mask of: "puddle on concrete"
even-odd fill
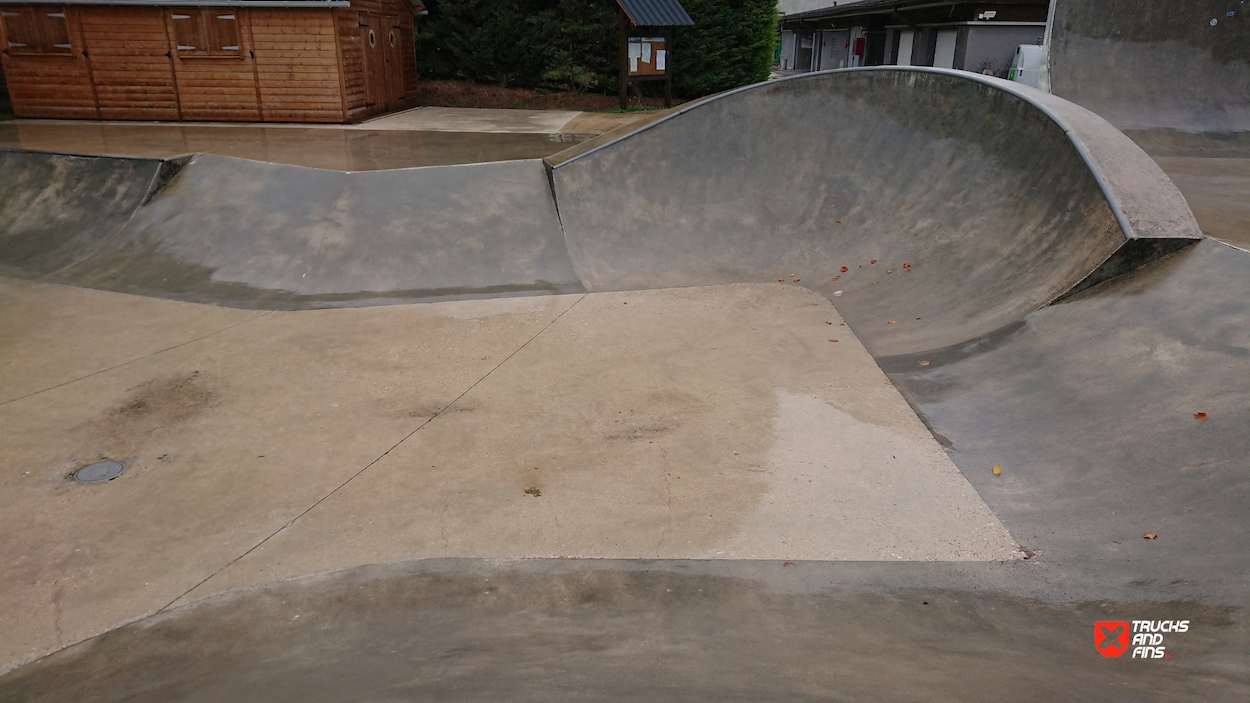
[[[588,139],[595,135],[444,132],[346,129],[330,127],[278,127],[247,125],[205,125],[100,123],[46,120],[0,123],[0,147],[79,154],[143,157],[166,157],[189,153],[208,153],[276,163],[344,171],[360,171],[526,159],[543,158]]]

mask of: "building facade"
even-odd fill
[[[1024,0],[986,3],[925,0],[863,0],[787,15],[781,19],[780,69],[801,72],[876,65],[930,66],[959,69],[1007,77],[1017,46],[1042,44],[1048,11],[1048,0]]]

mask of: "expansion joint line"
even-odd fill
[[[128,366],[209,338],[255,321],[267,316],[276,310],[267,310],[253,317],[189,340],[104,368],[24,395],[6,400],[0,402],[0,407],[38,395]]]
[[[478,379],[453,400],[339,485],[282,526],[231,561],[179,595],[156,612],[159,613],[167,610],[184,597],[267,543],[338,492],[390,454],[457,403],[495,372],[540,336],[584,299],[587,294],[582,294],[576,301],[545,325],[536,333]]]
[[[140,362],[179,348],[196,343],[217,335],[256,321],[279,310],[275,308],[266,310],[255,316],[195,338],[104,368],[25,395],[0,402],[0,407],[44,393],[136,363]],[[295,290],[286,298],[289,303],[299,292],[311,268],[311,266],[303,275]]]

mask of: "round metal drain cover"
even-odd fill
[[[106,481],[117,477],[124,471],[125,465],[119,461],[107,460],[85,466],[74,472],[73,477],[76,481],[87,483]]]

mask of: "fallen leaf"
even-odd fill
[[[870,259],[870,264],[874,264],[877,263],[877,260],[875,259],[871,260]]]
[[[826,324],[832,325],[833,323],[831,321],[827,321]]]
[[[874,285],[878,284],[878,281],[874,281],[872,282]]]
[[[891,274],[893,271],[892,269],[888,269],[887,272],[887,274]]]
[[[927,366],[931,364],[931,362],[929,361],[920,361],[919,364],[921,366]]]
[[[895,320],[888,320],[887,324],[895,324]]]
[[[840,340],[835,339],[831,339],[828,341],[835,343],[836,343]]]
[[[1207,412],[1196,412],[1193,417],[1197,420],[1207,420]]]
[[[849,269],[845,266],[844,266],[839,270],[842,272],[847,272],[848,270]]]
[[[1157,539],[1158,535],[1155,533],[1145,533],[1143,536],[1144,539],[1151,540]]]
[[[836,221],[836,224],[840,225],[843,223],[840,221]]]
[[[791,273],[793,274],[788,275],[792,278],[796,276],[796,274],[795,274]]]
[[[795,277],[794,282],[798,282],[802,280],[798,278],[796,278]]]
[[[912,264],[908,263],[904,263],[903,266],[903,268],[910,268]]]
[[[782,567],[786,567],[793,566],[793,563],[791,562],[785,562]]]
[[[996,464],[992,466],[992,473],[995,475],[1000,475],[1002,472],[1002,468],[1000,464]]]
[[[836,276],[831,279],[832,281],[836,281],[840,279],[840,276]]]
[[[785,282],[785,279],[778,279],[779,282]]]

